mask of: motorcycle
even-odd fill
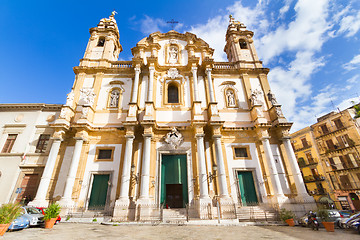
[[[311,230],[319,230],[319,223],[316,217],[316,214],[310,211],[308,216],[308,220],[307,225],[313,229]]]

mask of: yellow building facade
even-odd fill
[[[310,194],[314,196],[318,203],[329,204],[334,204],[338,209],[349,210],[360,210],[360,203],[359,199],[360,193],[360,161],[359,156],[360,147],[359,120],[354,118],[356,114],[354,108],[352,107],[340,112],[332,112],[317,119],[317,123],[296,132],[292,134],[292,144],[307,187]]]
[[[225,50],[229,62],[215,62],[212,56],[214,51],[206,42],[189,32],[184,34],[173,31],[165,33],[156,32],[141,40],[132,49],[133,59],[129,61],[118,61],[119,54],[122,50],[119,31],[113,14],[101,20],[97,27],[90,29],[90,37],[84,56],[74,70],[77,77],[58,118],[52,126],[55,130],[53,142],[35,199],[30,204],[36,206],[42,206],[57,200],[62,206],[64,212],[97,211],[109,213],[116,220],[145,221],[159,218],[160,208],[188,209],[193,218],[211,219],[219,208],[222,217],[229,216],[236,218],[236,209],[252,205],[265,206],[286,206],[293,209],[312,209],[315,201],[307,193],[290,141],[289,130],[292,124],[286,120],[267,80],[268,69],[263,67],[257,55],[252,37],[254,33],[246,29],[245,25],[231,18],[227,29]]]

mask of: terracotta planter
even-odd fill
[[[334,222],[322,222],[322,223],[327,231],[332,232],[334,232]]]
[[[50,220],[46,220],[45,223],[45,228],[49,228],[48,229],[53,227],[56,221],[56,218],[51,218]]]
[[[3,236],[11,224],[0,224],[0,236]]]
[[[290,226],[295,226],[295,224],[294,219],[288,219],[284,221]]]

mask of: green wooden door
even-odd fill
[[[104,174],[100,175],[96,174],[98,175],[94,175],[90,198],[89,203],[88,209],[104,209],[106,202],[108,188],[109,174]]]
[[[186,159],[186,155],[162,155],[161,172],[161,192],[160,201],[162,205],[164,203],[169,205],[169,207],[178,208],[184,207],[188,203],[187,168]],[[165,202],[170,199],[174,199],[175,201]],[[168,188],[168,193],[166,192]]]
[[[238,177],[240,192],[242,202],[243,206],[256,205],[258,202],[252,172],[246,171],[242,172],[238,172]]]

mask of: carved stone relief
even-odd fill
[[[183,141],[183,137],[181,133],[174,127],[171,131],[172,132],[166,133],[168,134],[164,137],[164,141],[170,146],[174,149],[176,149],[181,145]]]

